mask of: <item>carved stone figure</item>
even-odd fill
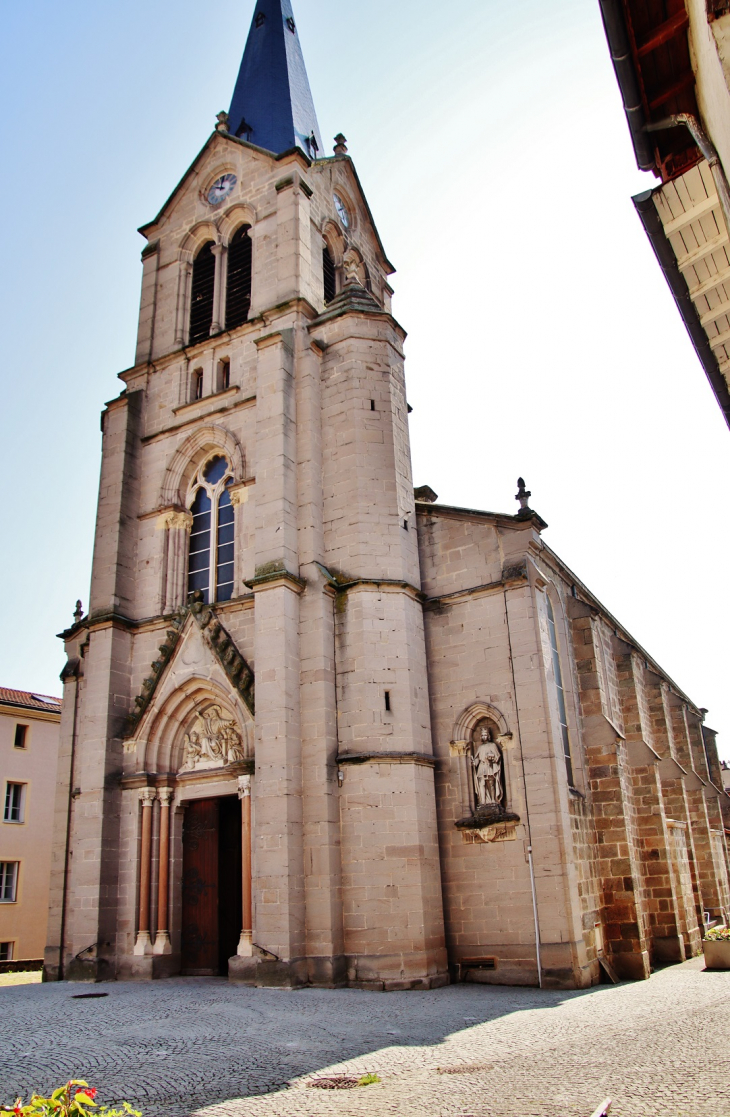
[[[484,807],[502,807],[504,798],[503,762],[501,750],[494,738],[493,730],[489,725],[482,723],[474,729],[472,741],[472,755],[471,759],[473,771],[475,795],[477,808]]]
[[[233,720],[225,716],[220,706],[212,705],[197,714],[195,721],[184,737],[184,753],[181,771],[190,771],[228,765],[245,759],[245,751],[242,738]]]

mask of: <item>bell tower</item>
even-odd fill
[[[396,989],[433,987],[447,982],[424,631],[404,373],[404,332],[391,314],[390,266],[343,136],[325,158],[290,0],[257,0],[232,104],[154,220],[145,225],[140,319],[135,366],[120,374],[126,388],[103,412],[103,455],[89,612],[64,633],[67,653],[47,978],[153,977],[182,972],[222,972],[226,930],[237,921],[237,943],[225,967],[232,980],[266,985],[339,984]],[[225,844],[240,817],[242,882],[233,912],[219,896],[194,934],[188,891],[193,865],[188,852],[192,818],[226,819],[216,837],[219,867],[232,864]],[[190,943],[216,938],[203,962]],[[240,795],[243,807],[204,806]],[[206,896],[218,887],[218,876],[201,882]]]

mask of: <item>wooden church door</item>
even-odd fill
[[[192,976],[226,975],[228,971],[228,959],[236,953],[242,918],[241,861],[241,806],[237,797],[224,797],[215,799],[193,800],[186,807],[183,831],[182,934],[182,974]]]
[[[186,806],[183,833],[182,941],[182,973],[189,975],[217,975],[218,968],[218,802],[214,799],[192,801]]]

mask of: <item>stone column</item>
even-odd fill
[[[224,317],[224,306],[223,297],[225,285],[225,263],[227,255],[227,249],[221,244],[216,244],[211,250],[215,258],[214,298],[213,305],[213,319],[210,330],[211,336],[222,331]]]
[[[189,292],[192,273],[192,261],[187,259],[181,259],[179,267],[177,300],[176,311],[175,344],[181,348],[186,344],[188,329],[188,318]]]
[[[140,793],[142,808],[139,908],[139,924],[134,953],[137,957],[152,954],[152,947],[150,935],[150,897],[151,863],[152,807],[157,794],[153,788],[144,788]]]
[[[450,756],[456,759],[461,809],[461,817],[468,817],[472,812],[474,807],[469,768],[470,752],[470,742],[465,740],[450,742]]]
[[[165,562],[162,591],[162,613],[171,613],[183,606],[186,599],[185,575],[187,562],[188,539],[192,525],[192,513],[180,510],[172,510],[163,515],[162,520],[165,530]]]
[[[238,785],[238,794],[241,801],[242,827],[242,929],[237,952],[239,957],[251,957],[253,953],[252,940],[253,913],[252,908],[251,821],[251,790],[252,780],[250,775],[239,776]]]
[[[159,790],[160,810],[158,901],[157,931],[153,950],[156,955],[170,954],[172,950],[169,929],[169,863],[170,841],[170,807],[174,792],[172,788],[163,788]]]

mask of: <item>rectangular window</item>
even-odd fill
[[[0,903],[12,903],[16,902],[19,862],[7,861],[9,862],[0,862]]]
[[[28,726],[23,724],[17,724],[15,728],[14,747],[18,749],[23,749],[27,748],[27,740]]]
[[[13,960],[13,954],[14,942],[0,942],[0,962],[7,962]]]
[[[6,785],[6,790],[3,821],[13,823],[22,823],[24,820],[24,798],[25,784],[9,782]]]

